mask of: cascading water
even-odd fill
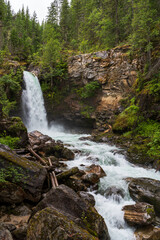
[[[23,90],[22,95],[22,104],[23,116],[23,120],[25,124],[29,131],[35,130],[39,130],[42,131],[42,129],[47,129],[48,126],[47,125],[46,110],[45,110],[43,97],[40,84],[39,83],[38,78],[36,77],[32,74],[30,72],[24,71],[24,73],[23,75],[26,89]]]
[[[130,177],[146,177],[155,179],[160,180],[160,174],[152,169],[148,170],[134,165],[126,161],[124,156],[119,154],[115,154],[118,148],[101,143],[97,143],[87,140],[80,140],[81,137],[85,137],[88,135],[72,134],[66,133],[57,129],[58,128],[53,126],[49,128],[48,127],[45,110],[39,109],[41,105],[44,109],[44,105],[42,96],[36,100],[37,98],[38,90],[41,96],[41,93],[36,86],[34,91],[32,91],[33,85],[37,85],[37,78],[34,78],[30,73],[24,72],[24,76],[26,85],[28,81],[28,86],[22,96],[23,100],[23,107],[30,109],[30,114],[25,115],[25,118],[28,123],[29,130],[36,129],[41,131],[41,132],[50,136],[56,140],[60,139],[71,146],[71,149],[77,149],[81,150],[81,154],[77,154],[74,161],[68,161],[67,163],[69,167],[77,166],[82,169],[83,169],[82,165],[90,165],[93,163],[101,165],[105,172],[107,176],[101,179],[99,187],[99,193],[92,192],[95,198],[96,202],[96,207],[99,213],[103,216],[108,227],[109,232],[112,240],[134,240],[134,229],[129,227],[125,222],[123,216],[122,207],[126,205],[135,203],[131,199],[128,192],[128,187],[125,178]],[[113,195],[106,198],[100,193],[112,186],[115,186],[123,190],[125,194],[124,198]],[[37,117],[41,116],[41,110],[44,114],[43,121],[40,121],[40,126],[37,122]],[[32,121],[30,120],[31,116],[33,117]],[[35,115],[34,109],[37,111]],[[34,83],[30,83],[31,80]],[[30,93],[26,92],[30,90]],[[39,102],[41,99],[42,103]]]

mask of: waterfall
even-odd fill
[[[38,78],[31,73],[24,70],[23,77],[25,85],[25,88],[22,93],[22,106],[23,116],[23,120],[26,126],[29,131],[36,130],[42,131],[43,129],[47,129],[48,127],[46,109],[45,111],[43,95],[42,93],[40,84]]]
[[[134,165],[128,162],[123,155],[116,153],[118,149],[116,147],[103,143],[98,143],[87,140],[82,140],[82,137],[86,137],[88,135],[84,135],[67,133],[65,131],[54,126],[48,127],[43,97],[38,79],[30,73],[25,71],[24,74],[24,79],[26,87],[22,94],[22,104],[24,121],[29,131],[34,130],[38,130],[56,140],[61,140],[69,145],[72,150],[79,149],[81,154],[77,153],[74,161],[67,161],[68,167],[78,167],[84,171],[84,166],[89,166],[92,164],[99,164],[103,168],[107,175],[101,179],[98,192],[90,192],[94,195],[96,202],[96,208],[103,217],[107,225],[112,240],[134,240],[134,228],[129,227],[125,222],[123,216],[122,207],[129,204],[133,204],[134,202],[130,197],[127,184],[124,178],[131,177],[135,178],[140,177],[146,177],[160,180],[160,173],[152,169],[148,170]],[[124,197],[111,195],[110,197],[106,197],[103,193],[107,188],[112,186],[124,190]]]

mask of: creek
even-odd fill
[[[69,148],[74,150],[77,149],[81,152],[77,153],[75,159],[67,162],[69,168],[76,166],[83,170],[84,166],[89,166],[94,163],[100,165],[106,173],[106,177],[101,178],[98,191],[94,191],[88,190],[94,195],[96,202],[96,209],[103,217],[108,228],[111,240],[134,240],[134,228],[129,227],[124,221],[122,207],[129,204],[133,204],[134,202],[130,197],[127,182],[124,180],[129,177],[137,178],[138,177],[145,177],[160,180],[160,174],[153,169],[147,169],[133,165],[127,161],[123,155],[118,153],[119,148],[102,143],[98,143],[83,139],[89,135],[85,134],[80,134],[67,131],[61,126],[53,124],[48,126],[46,110],[45,110],[43,97],[38,79],[30,73],[25,71],[24,74],[24,80],[26,88],[23,90],[22,97],[23,120],[29,131],[37,130],[51,137],[56,140],[60,140],[69,145]],[[106,189],[113,186],[119,189],[123,189],[124,193],[124,197],[114,194],[106,198],[103,193],[104,193]]]

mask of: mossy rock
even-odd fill
[[[86,201],[70,188],[64,185],[59,185],[56,189],[52,189],[47,193],[45,198],[40,202],[38,204],[34,209],[33,214],[35,214],[45,208],[50,207],[54,208],[55,209],[59,212],[63,213],[63,215],[68,217],[70,221],[73,221],[76,225],[78,221],[79,226],[96,238],[100,239],[101,240],[110,240],[109,233],[108,235],[108,230],[103,218],[99,215],[95,208],[93,207]]]
[[[47,174],[46,170],[39,164],[35,162],[30,161],[24,158],[19,156],[12,151],[8,149],[7,149],[2,145],[0,145],[0,182],[10,181],[10,182],[14,183],[19,186],[24,190],[25,194],[25,198],[30,200],[34,202],[38,201],[41,197],[41,193],[43,185],[44,182]]]
[[[53,240],[57,240],[61,239],[66,240],[72,239],[73,240],[98,240],[98,238],[93,236],[88,232],[84,229],[79,226],[72,221],[63,214],[57,211],[56,209],[48,207],[36,213],[32,218],[29,223],[27,234],[27,240],[44,240],[48,239]]]
[[[22,118],[16,117],[11,117],[13,118],[7,118],[2,120],[4,121],[0,121],[0,124],[1,134],[4,136],[18,137],[20,138],[20,142],[18,144],[19,146],[23,146],[24,148],[28,142],[28,135],[27,130],[21,119]]]
[[[137,106],[133,105],[131,105],[131,106],[127,108],[120,114],[118,116],[114,124],[113,125],[113,131],[115,132],[119,132],[121,133],[131,130],[134,125],[136,122],[138,118],[137,114],[139,109]]]

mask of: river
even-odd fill
[[[100,165],[106,173],[106,177],[104,177],[100,180],[98,192],[89,190],[94,195],[96,202],[96,209],[103,217],[107,225],[111,239],[112,240],[134,240],[134,229],[127,225],[124,221],[122,207],[129,204],[134,204],[134,201],[130,197],[127,182],[124,180],[129,177],[145,177],[160,180],[160,173],[155,171],[154,169],[147,169],[136,166],[128,162],[122,154],[117,154],[118,150],[115,146],[111,146],[105,143],[98,143],[87,140],[81,140],[83,136],[87,138],[87,134],[70,133],[63,128],[63,126],[56,125],[48,126],[42,93],[38,79],[28,72],[24,72],[24,79],[26,87],[22,94],[22,104],[24,121],[29,131],[38,130],[44,134],[46,134],[56,140],[60,140],[69,145],[69,148],[74,150],[77,149],[81,152],[77,153],[74,160],[67,162],[69,168],[76,166],[83,170],[84,166],[89,166],[94,163]],[[123,197],[114,194],[107,198],[102,194],[107,188],[114,186],[119,189],[123,189],[125,197]]]

